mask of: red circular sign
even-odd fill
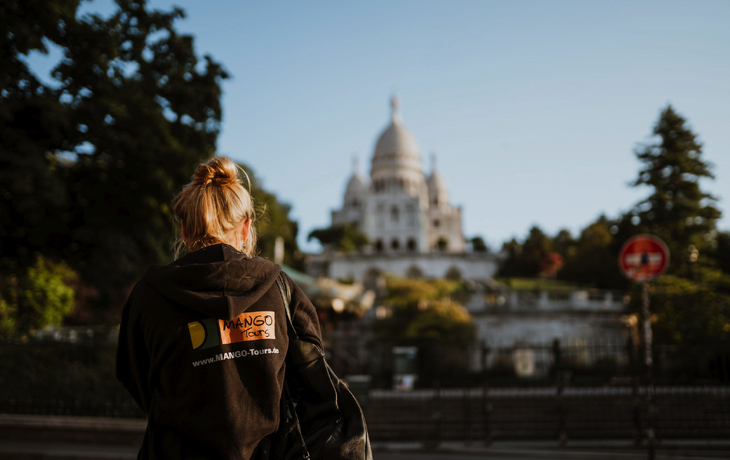
[[[646,234],[641,234],[631,238],[625,243],[620,252],[619,261],[620,268],[624,275],[633,281],[642,283],[648,282],[662,274],[666,269],[669,263],[670,253],[665,243],[660,239],[654,236]]]

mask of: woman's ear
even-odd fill
[[[250,232],[251,220],[252,219],[248,219],[242,223],[241,233],[242,241],[245,242],[248,238]]]

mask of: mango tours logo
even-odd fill
[[[275,339],[275,311],[259,311],[257,312],[246,312],[230,320],[220,320],[213,318],[188,323],[193,349],[204,349],[220,345],[250,341],[270,339]]]

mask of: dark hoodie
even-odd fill
[[[260,441],[278,428],[288,340],[285,313],[280,293],[275,283],[281,267],[261,258],[248,258],[229,245],[219,244],[190,253],[167,266],[151,266],[134,288],[123,310],[117,357],[117,376],[149,419],[139,459],[250,459]],[[291,309],[294,325],[301,338],[322,346],[316,310],[297,285],[284,275],[292,290]]]

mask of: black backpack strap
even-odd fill
[[[276,280],[276,283],[281,295],[287,318],[287,326],[289,337],[289,342],[298,341],[299,338],[293,325],[290,308],[291,296],[291,288],[281,271]],[[303,437],[300,423],[296,409],[289,391],[287,382],[285,379],[283,392],[287,406],[287,416],[293,417],[301,443],[303,459],[308,460],[310,455]]]
[[[285,312],[287,317],[287,328],[290,341],[299,339],[298,335],[293,325],[290,307],[291,297],[291,287],[284,277],[283,272],[281,271],[276,280],[276,283],[281,295],[284,305]]]

